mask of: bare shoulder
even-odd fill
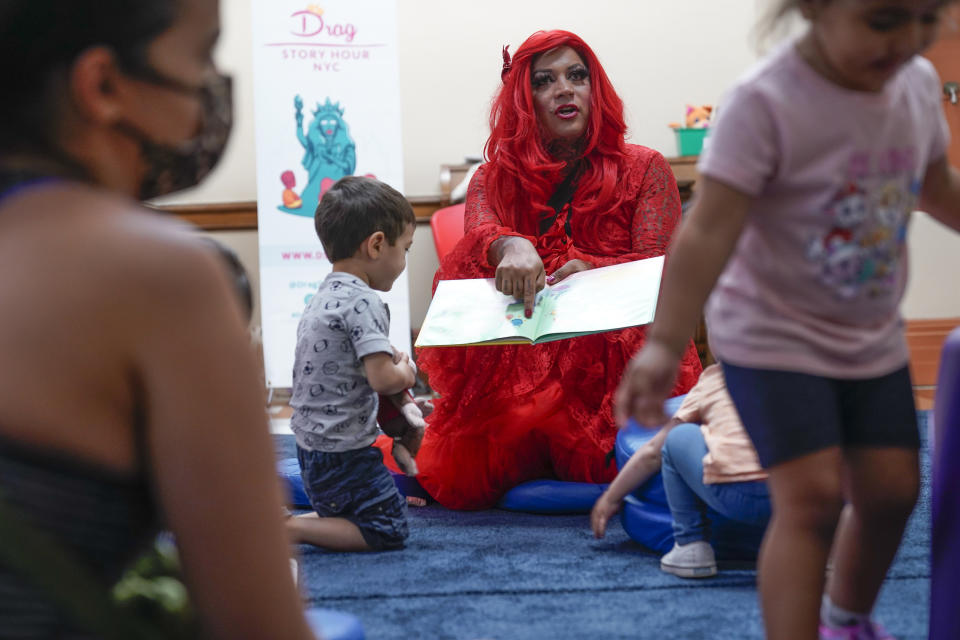
[[[88,259],[100,262],[116,274],[118,281],[128,280],[136,284],[157,286],[166,283],[179,287],[210,285],[210,279],[219,274],[220,266],[198,230],[163,212],[148,208],[132,200],[90,189],[76,193],[78,216],[84,228],[75,230],[87,245],[77,249],[86,253]]]
[[[222,336],[229,346],[246,344],[240,310],[218,258],[192,229],[141,207],[138,203],[81,185],[63,183],[26,189],[3,201],[0,216],[0,306],[21,311],[0,321],[0,352],[18,379],[9,374],[3,379],[5,415],[72,448],[114,467],[130,468],[131,458],[121,445],[130,438],[129,419],[148,374],[155,374],[165,357],[179,365],[168,367],[178,375],[197,368],[192,359],[203,355],[212,336]],[[59,400],[38,410],[37,380],[43,380],[42,393]],[[62,427],[79,423],[86,425],[82,438]],[[175,351],[189,340],[197,347]],[[58,362],[51,372],[46,363]]]
[[[9,205],[7,218],[16,222],[0,225],[18,239],[14,251],[23,252],[22,259],[51,266],[51,272],[69,273],[72,288],[84,291],[90,304],[105,306],[110,310],[122,310],[125,315],[161,304],[168,305],[186,297],[204,298],[203,294],[225,286],[226,280],[221,266],[198,231],[166,214],[149,209],[132,200],[81,185],[68,184],[28,194]],[[43,246],[43,257],[25,252],[28,246]]]

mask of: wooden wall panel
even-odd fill
[[[204,230],[219,231],[232,230],[257,229],[257,209],[255,201],[246,202],[179,205],[172,205],[156,207],[158,210],[170,213]]]
[[[907,321],[905,334],[910,355],[910,368],[914,386],[914,395],[918,409],[929,409],[933,407],[941,349],[948,334],[960,324],[960,318],[943,318],[941,319],[919,319]]]
[[[955,328],[960,325],[960,318],[946,318],[942,319],[928,319],[908,320],[906,324],[906,336],[908,347],[910,351],[910,366],[915,386],[935,386],[939,363],[941,349],[948,334]]]
[[[154,208],[175,215],[185,221],[207,231],[254,230],[258,229],[257,216],[257,203],[253,201],[245,202],[159,206]],[[446,204],[441,196],[408,197],[418,223],[428,223],[433,212]]]

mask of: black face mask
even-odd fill
[[[198,97],[201,102],[201,118],[198,134],[189,140],[173,145],[155,142],[133,126],[125,123],[119,125],[120,130],[137,140],[147,170],[139,187],[138,196],[141,200],[148,200],[194,186],[210,173],[222,155],[231,131],[233,111],[232,98],[232,78],[219,74],[199,87],[192,87],[150,71],[135,75],[146,81],[181,93]]]

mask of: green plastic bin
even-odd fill
[[[692,156],[699,155],[702,149],[703,142],[709,130],[705,128],[680,128],[675,129],[679,156]]]

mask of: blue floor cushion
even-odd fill
[[[566,514],[589,513],[607,485],[544,479],[521,484],[508,491],[497,505],[500,509],[541,514]],[[657,431],[638,428],[631,432],[632,435],[621,444],[622,430],[617,438],[615,448],[616,467],[620,469],[633,451]],[[657,499],[666,508],[666,500],[659,474],[639,489],[649,494],[647,499]],[[685,396],[679,396],[667,400],[664,407],[667,415],[672,415],[677,409]],[[633,446],[628,453],[627,446]]]
[[[351,614],[331,609],[310,608],[305,613],[310,628],[318,637],[324,640],[365,640],[365,632],[359,619]]]
[[[608,485],[543,479],[521,484],[507,492],[496,506],[505,510],[539,514],[565,514],[588,513]]]

